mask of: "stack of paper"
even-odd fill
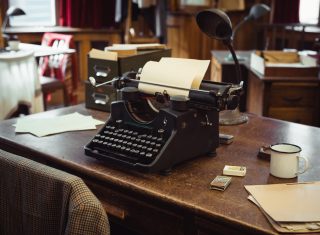
[[[118,59],[118,54],[115,52],[108,51],[104,51],[93,48],[93,49],[90,50],[89,55],[90,58],[100,59],[104,60],[108,60],[117,61]]]
[[[116,45],[105,47],[105,51],[107,51],[117,53],[117,56],[120,57],[124,57],[134,55],[138,54],[137,53],[137,47],[130,44],[118,44]]]
[[[135,48],[137,50],[150,50],[161,49],[165,49],[166,47],[166,45],[165,44],[153,43],[146,43],[142,44],[113,44],[112,47],[108,47],[105,48],[105,50],[108,50],[108,48],[112,48],[113,47],[118,48]]]
[[[26,117],[18,119],[16,125],[16,130],[15,128],[16,133],[30,133],[36,136],[41,137],[53,134],[71,131],[86,130],[96,129],[96,125],[100,125],[105,123],[101,121],[94,119],[90,116],[86,116],[78,113],[74,113],[57,117],[41,118]]]
[[[320,195],[320,182],[306,182],[308,183],[285,184],[257,185],[245,186],[246,190],[251,194],[248,198],[258,206],[274,228],[279,232],[286,233],[297,233],[316,232],[320,232],[320,205],[319,201]]]

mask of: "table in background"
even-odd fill
[[[220,126],[221,132],[235,136],[234,142],[229,145],[220,146],[217,150],[217,157],[202,156],[177,166],[170,175],[166,176],[155,174],[145,174],[111,165],[86,156],[83,148],[97,132],[98,130],[69,132],[40,138],[27,134],[16,134],[12,125],[16,123],[16,119],[7,120],[0,123],[0,144],[1,148],[79,176],[83,179],[103,204],[111,221],[122,224],[144,234],[238,234],[276,234],[260,210],[247,199],[248,194],[243,185],[315,181],[320,181],[320,164],[319,149],[320,129],[308,126],[265,118],[249,114],[249,122],[241,125],[233,126]],[[256,157],[259,149],[262,145],[281,142],[288,142],[302,147],[302,155],[308,157],[311,167],[307,172],[293,179],[279,179],[269,175],[269,162]],[[230,186],[223,192],[208,189],[212,179],[222,174],[223,166],[228,165],[243,165],[247,167],[247,173],[245,177],[233,177]],[[77,112],[97,118],[105,121],[110,114],[100,111],[85,109],[83,105],[78,105],[34,115],[37,117],[45,117]]]
[[[76,50],[75,49],[67,48],[55,48],[47,46],[39,45],[35,44],[23,43],[19,43],[19,50],[26,51],[30,51],[34,52],[34,56],[36,57],[40,57],[53,55],[64,54],[71,54],[76,52]]]
[[[26,43],[41,43],[42,36],[46,32],[51,32],[65,34],[70,34],[74,36],[74,40],[78,46],[79,72],[80,80],[85,81],[87,78],[88,71],[87,64],[87,53],[91,50],[92,46],[92,42],[99,41],[106,42],[110,44],[117,43],[121,43],[121,30],[113,29],[103,29],[81,28],[77,28],[58,26],[53,27],[7,27],[5,33],[9,35],[17,35],[20,41]]]
[[[275,77],[265,76],[250,67],[250,55],[253,51],[237,51],[237,54],[247,59],[240,61],[241,65],[241,70],[243,75],[244,85],[244,90],[245,94],[241,97],[241,102],[240,107],[242,111],[293,122],[316,126],[320,126],[320,79],[317,77]],[[212,51],[212,57],[211,80],[226,82],[231,82],[235,74],[234,62],[226,61],[225,58],[229,53],[228,51]]]
[[[40,83],[36,61],[32,52],[28,51],[12,51],[10,52],[4,52],[0,53],[0,120],[10,117],[18,108],[19,104],[24,104],[29,106],[30,113],[43,112],[43,102]]]

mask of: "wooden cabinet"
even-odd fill
[[[278,119],[304,124],[319,126],[320,118],[319,119],[320,109],[319,104],[320,98],[319,94],[320,90],[320,80],[316,77],[297,78],[297,77],[286,78],[274,77],[265,77],[254,72],[249,71],[248,86],[247,111],[261,115]]]
[[[244,59],[240,62],[243,82],[244,80],[244,93],[241,97],[240,102],[240,110],[278,119],[309,125],[320,126],[320,81],[318,77],[268,77],[258,73],[250,68],[250,57],[251,51],[237,51],[237,55]],[[225,51],[211,51],[212,56],[211,61],[211,73],[210,80],[221,82],[233,82],[236,74],[233,62],[225,59],[229,52]]]

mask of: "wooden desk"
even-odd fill
[[[249,122],[238,126],[221,126],[221,132],[235,135],[235,140],[231,145],[221,146],[217,149],[217,157],[204,156],[182,164],[174,169],[171,175],[167,176],[156,174],[146,174],[118,168],[84,155],[83,147],[97,131],[83,131],[63,133],[42,138],[38,138],[28,134],[15,134],[13,125],[17,119],[0,122],[0,144],[1,148],[69,172],[81,176],[104,205],[111,221],[117,222],[141,232],[143,234],[245,234],[276,234],[258,208],[246,199],[248,195],[243,185],[293,182],[320,181],[320,164],[319,149],[320,129],[313,127],[249,115]],[[312,168],[297,178],[289,180],[277,179],[269,174],[269,161],[258,159],[257,154],[259,146],[279,142],[288,142],[300,145],[303,150],[302,154],[308,158]],[[233,177],[232,182],[225,192],[210,190],[208,185],[214,177],[221,174],[225,164],[236,165],[246,165],[248,174],[244,177]],[[103,112],[85,109],[83,105],[78,105],[35,115],[40,116],[51,116],[64,114],[76,111],[103,120],[107,118],[108,114]]]
[[[7,27],[5,33],[11,35],[17,35],[20,41],[26,43],[40,43],[44,32],[52,32],[66,34],[70,34],[74,36],[74,41],[78,44],[79,62],[79,71],[80,81],[83,81],[87,79],[88,70],[87,65],[87,55],[92,47],[90,42],[99,41],[107,42],[110,44],[117,43],[121,43],[121,31],[113,29],[84,29],[58,26],[56,27]]]

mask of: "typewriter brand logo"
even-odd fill
[[[168,125],[167,124],[167,119],[165,117],[163,121],[164,126]]]

